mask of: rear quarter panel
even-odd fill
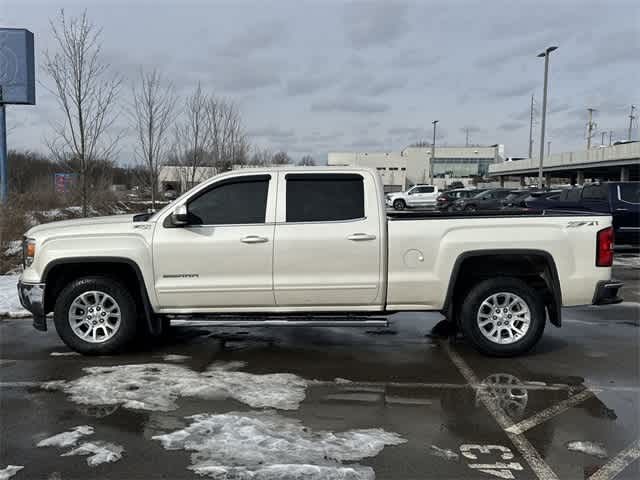
[[[595,267],[596,232],[611,225],[611,217],[602,216],[530,217],[472,217],[422,220],[418,219],[388,220],[388,278],[387,309],[439,310],[443,307],[452,272],[457,259],[465,252],[487,250],[517,250],[522,249],[537,250],[549,253],[555,261],[564,306],[591,304],[597,281],[609,279],[611,275],[611,268]]]

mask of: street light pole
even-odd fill
[[[545,131],[548,87],[548,79],[549,59],[550,53],[558,48],[557,46],[550,46],[543,52],[537,55],[539,57],[545,57],[544,81],[543,100],[542,111],[541,134],[539,164],[538,175],[538,185],[540,189],[543,184],[543,167]]]
[[[432,147],[430,163],[430,185],[433,185],[433,181],[434,169],[433,164],[435,157],[435,153],[436,131],[436,126],[439,121],[437,120],[432,121],[433,127],[433,136]]]

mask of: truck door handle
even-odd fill
[[[376,239],[376,235],[363,233],[355,233],[348,236],[347,239],[353,241],[367,241],[374,240]]]
[[[615,211],[621,212],[625,212],[630,210],[627,208],[616,208]]]
[[[260,243],[264,243],[268,241],[268,238],[257,235],[247,235],[240,240],[241,242],[249,244]]]

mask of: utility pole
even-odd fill
[[[594,108],[588,108],[589,118],[587,125],[587,149],[588,151],[591,147],[591,137],[592,139],[594,133],[593,132],[597,125],[593,120],[593,112],[596,111]]]
[[[432,121],[433,127],[433,136],[432,147],[430,163],[430,185],[433,185],[434,166],[435,154],[436,132],[436,126],[439,121],[437,120]]]
[[[550,156],[550,151],[551,141],[548,141],[547,144],[547,157]]]
[[[550,46],[543,52],[536,56],[545,58],[544,80],[542,113],[540,150],[539,162],[538,181],[538,188],[542,188],[543,184],[543,169],[544,147],[546,119],[547,98],[548,86],[548,79],[549,59],[550,53],[557,49],[557,46]]]
[[[533,133],[534,111],[534,96],[532,93],[531,97],[530,114],[530,122],[529,139],[529,143],[528,158],[532,158],[533,144]]]
[[[611,129],[609,132],[609,146],[612,146],[613,132]]]
[[[466,136],[465,147],[468,147],[469,145],[469,129],[467,126],[465,129]]]
[[[8,161],[7,154],[6,119],[6,112],[5,105],[3,101],[3,97],[2,86],[0,86],[0,204],[6,204],[8,195],[8,170],[7,165]]]
[[[632,139],[632,131],[634,120],[637,118],[634,114],[635,109],[636,109],[635,105],[631,105],[631,109],[629,117],[628,139],[630,142]]]
[[[601,146],[605,146],[604,139],[605,141],[606,132],[601,132]]]

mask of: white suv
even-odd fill
[[[396,210],[404,210],[405,208],[416,207],[431,207],[436,205],[436,200],[438,196],[439,192],[437,187],[432,185],[424,185],[420,184],[414,186],[405,192],[401,192],[389,194],[386,195],[386,204],[388,207],[392,207]]]

